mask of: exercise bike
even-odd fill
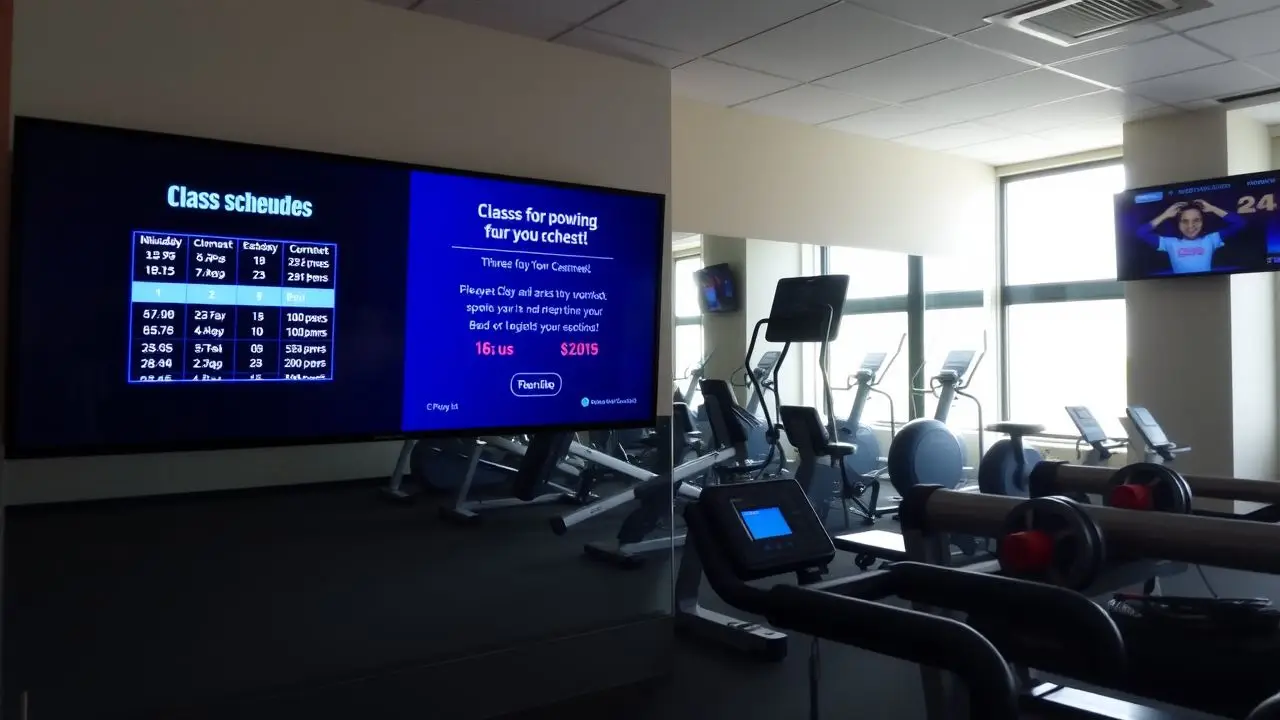
[[[1143,462],[1161,464],[1173,462],[1177,456],[1191,450],[1190,446],[1179,446],[1170,440],[1148,409],[1142,406],[1128,406],[1125,412],[1130,425],[1143,445]]]
[[[1077,464],[1094,467],[1106,466],[1116,451],[1125,448],[1129,445],[1126,439],[1110,438],[1094,414],[1085,406],[1067,406],[1066,411],[1071,418],[1079,434],[1077,442]],[[1082,445],[1089,449],[1082,451]]]

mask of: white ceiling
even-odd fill
[[[982,18],[1026,4],[1019,0],[373,0],[379,2],[671,68],[674,92],[702,101],[969,157],[997,166],[1118,145],[1124,120],[1201,107],[1216,98],[1280,87],[1280,0],[1213,0],[1213,7],[1066,48],[986,22]]]

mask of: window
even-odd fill
[[[986,351],[966,391],[982,402],[983,424],[989,424],[998,420],[998,365],[994,348],[994,331],[990,326],[991,312],[984,307],[926,310],[924,325],[925,366],[916,379],[916,387],[930,388],[930,380],[940,369],[948,353],[957,350],[983,351],[985,342]],[[952,407],[947,422],[952,427],[958,430],[975,430],[979,427],[977,406],[970,399],[960,397]],[[937,399],[931,392],[925,395],[926,416],[934,417],[937,407]]]
[[[1004,184],[1005,282],[1010,285],[1057,283],[1116,278],[1114,227],[1114,195],[1125,188],[1124,165],[1116,163],[1080,170],[1071,170],[1022,179],[1012,178]]]
[[[925,258],[923,268],[925,293],[950,293],[971,291],[982,292],[988,289],[992,284],[995,262],[990,250],[977,250],[968,253],[951,256],[930,256]]]
[[[674,270],[672,278],[674,293],[674,313],[677,318],[694,318],[700,316],[700,309],[697,286],[694,279],[694,274],[704,266],[700,254],[677,259],[674,263]]]
[[[834,414],[841,420],[847,418],[852,408],[855,394],[854,389],[840,390],[852,386],[852,376],[857,372],[866,353],[883,352],[892,357],[901,342],[902,350],[891,366],[880,377],[878,389],[889,394],[892,401],[892,412],[888,398],[874,393],[867,400],[861,420],[864,424],[887,423],[893,418],[899,426],[909,419],[908,362],[904,338],[907,332],[908,315],[904,312],[846,315],[842,320],[839,337],[830,346],[830,380],[833,391]]]
[[[826,274],[849,275],[850,279],[847,295],[849,299],[875,298],[907,295],[907,256],[899,253],[853,248],[833,247],[828,250]]]
[[[694,368],[701,363],[703,356],[703,329],[697,288],[693,274],[704,266],[702,258],[699,254],[687,255],[675,258],[673,272],[675,328],[673,338],[673,377],[676,388],[683,392],[690,386],[687,379]],[[701,404],[696,386],[690,399],[692,407]]]
[[[702,325],[700,324],[677,325],[674,332],[673,343],[674,356],[673,361],[673,372],[676,386],[683,392],[688,384],[687,379],[693,369],[701,363],[703,358],[703,338]],[[698,405],[696,391],[694,396],[691,405]]]
[[[1068,405],[1087,405],[1102,419],[1118,417],[1127,401],[1127,349],[1123,288],[1115,279],[1114,195],[1125,187],[1123,164],[1115,162],[1005,180],[1003,193],[1004,313],[1006,415],[1017,421],[1044,424],[1049,433],[1073,435],[1077,432],[1063,409]]]
[[[1044,424],[1048,432],[1075,435],[1077,431],[1063,409],[1069,405],[1086,405],[1113,432],[1119,431],[1106,422],[1123,414],[1127,391],[1126,322],[1124,299],[1015,305],[1008,309],[1007,326],[1011,340],[1009,344],[1008,375],[1010,420]],[[1087,343],[1077,341],[1087,336]]]

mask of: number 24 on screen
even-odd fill
[[[1237,212],[1240,214],[1247,214],[1254,213],[1258,211],[1274,211],[1277,207],[1276,201],[1273,194],[1267,194],[1259,198],[1249,195],[1240,197],[1237,202]]]

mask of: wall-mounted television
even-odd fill
[[[13,458],[391,439],[426,435],[647,426],[655,421],[664,196],[20,117],[15,126],[6,455]]]
[[[702,268],[695,272],[694,280],[697,286],[700,308],[703,313],[708,314],[734,312],[740,308],[740,290],[733,272],[728,262]]]
[[[1280,172],[1267,172],[1128,190],[1116,196],[1117,278],[1124,280],[1259,272],[1280,269],[1280,204]]]

